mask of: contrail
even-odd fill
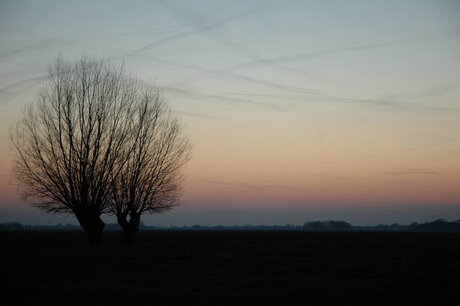
[[[244,80],[252,83],[306,95],[310,95],[310,98],[314,97],[329,101],[340,101],[390,107],[394,108],[407,109],[413,111],[430,111],[453,112],[460,112],[458,109],[435,106],[430,106],[407,102],[395,102],[386,100],[353,98],[336,96],[324,94],[312,89],[285,85],[280,84],[248,77],[239,74],[218,70],[208,69],[188,64],[179,63],[158,58],[153,56],[134,55],[132,56],[152,58],[157,61],[176,66],[204,72],[227,76]],[[23,85],[27,85],[26,90],[48,79],[49,75],[44,75],[24,80],[11,84],[0,89],[1,94],[11,95],[7,98],[0,102],[0,106],[6,104],[17,95],[21,93],[16,91],[21,89]],[[277,110],[282,110],[281,106],[269,103],[252,101],[247,99],[235,98],[218,95],[203,94],[170,87],[163,87],[167,90],[182,94],[188,94],[196,96],[206,97],[233,102],[262,105],[271,107]],[[111,61],[122,58],[127,56],[117,57],[107,59]]]
[[[259,190],[263,190],[267,189],[259,186],[251,185],[250,185],[242,183],[238,183],[224,182],[223,182],[204,179],[201,180],[209,184],[226,185],[226,186],[239,187],[251,189]]]
[[[242,68],[246,68],[256,66],[267,64],[277,64],[294,62],[299,61],[303,61],[316,58],[352,51],[364,50],[382,47],[397,44],[402,42],[382,42],[384,43],[368,44],[344,48],[339,48],[335,49],[312,52],[307,52],[295,54],[281,56],[251,61],[228,67],[223,69],[228,71],[237,70]]]
[[[116,38],[123,37],[131,36],[141,34],[160,34],[170,32],[180,27],[176,26],[168,26],[166,27],[148,29],[129,32],[110,35],[79,41],[65,41],[61,39],[50,39],[28,46],[8,51],[0,54],[0,58],[23,53],[33,50],[33,51],[52,48],[55,47],[62,47],[90,43],[95,42],[99,42],[102,40],[107,40]]]
[[[241,79],[252,83],[305,95],[310,95],[310,98],[319,98],[326,101],[339,101],[372,105],[390,107],[394,108],[407,109],[413,111],[430,111],[453,112],[460,112],[460,110],[437,106],[430,106],[407,102],[399,102],[386,100],[343,97],[325,94],[312,89],[285,85],[253,78],[234,73],[221,70],[208,69],[189,64],[180,63],[173,61],[165,60],[154,56],[142,55],[135,55],[133,56],[150,58],[156,61],[180,67],[204,72],[209,74],[209,73]],[[240,101],[243,99],[235,99]],[[234,100],[233,98],[227,98]]]
[[[205,21],[206,17],[214,11],[223,9],[222,7],[215,9],[204,14],[189,8],[186,8],[178,6],[166,1],[154,2],[158,3],[171,12],[172,15],[175,16],[176,20],[184,26],[189,26],[190,23],[199,29],[201,29],[209,27],[209,23]],[[252,49],[242,44],[231,41],[227,39],[222,39],[222,33],[216,34],[212,31],[202,31],[201,33],[205,35],[210,39],[224,46],[224,47],[232,49],[246,56],[257,59],[257,61],[263,62],[279,69],[300,74],[303,76],[310,76],[304,71],[293,68],[282,66],[278,64],[261,58],[260,54]],[[186,19],[188,23],[181,22],[181,19]],[[235,2],[230,5],[223,6],[225,7],[230,6],[235,6]]]
[[[6,86],[2,88],[0,88],[0,95],[5,95],[9,96],[5,99],[0,99],[0,106],[7,104],[10,101],[15,97],[20,94],[27,90],[32,88],[37,85],[48,79],[49,75],[42,75],[44,76],[40,76],[16,82]]]
[[[52,47],[68,45],[70,43],[66,42],[61,41],[63,40],[51,39],[47,39],[49,40],[42,41],[39,43],[28,46],[23,47],[5,52],[1,54],[0,53],[0,57],[7,57],[11,55],[14,55],[27,52],[31,50],[37,50],[50,48]]]
[[[424,105],[415,103],[407,102],[394,101],[378,99],[370,99],[356,98],[342,97],[324,94],[318,94],[317,95],[327,100],[336,101],[340,101],[356,103],[367,104],[379,106],[383,106],[408,110],[413,111],[429,111],[452,112],[460,112],[459,109],[445,107]]]
[[[182,115],[193,117],[204,119],[212,119],[216,116],[206,115],[199,113],[184,111],[172,111],[177,114]]]
[[[297,93],[318,95],[317,90],[307,88],[285,85],[268,81],[261,80],[230,72],[220,70],[210,69],[204,68],[189,64],[180,63],[159,58],[154,56],[146,55],[126,55],[128,56],[143,57],[150,58],[157,61],[168,64],[184,68],[192,69],[206,73],[211,73],[241,79],[255,84],[262,85],[270,87]]]
[[[223,11],[227,7],[231,6],[235,7],[235,3],[229,4],[204,13],[204,14],[195,10],[188,8],[183,7],[173,4],[168,1],[155,1],[166,9],[173,15],[177,22],[182,24],[184,26],[190,26],[190,24],[198,28],[203,28],[207,27],[209,23],[206,19],[210,15],[215,11]],[[223,34],[221,33],[217,34],[213,31],[204,31],[201,33],[210,39],[224,46],[224,47],[232,49],[236,51],[252,58],[260,58],[260,55],[255,51],[242,44],[231,41],[227,39],[223,39]],[[185,18],[186,22],[182,22]]]
[[[8,85],[4,87],[0,88],[0,95],[8,95],[9,97],[5,99],[0,99],[0,106],[7,104],[11,99],[29,89],[49,79],[50,75],[46,74],[41,76],[25,79]],[[107,61],[114,61],[123,57],[114,57],[112,58],[104,59]]]
[[[391,154],[401,153],[419,150],[423,149],[442,145],[447,144],[445,143],[438,143],[434,144],[431,144],[419,146],[416,146],[403,149],[390,151],[379,153],[360,156],[353,157],[351,158],[334,160],[315,163],[315,165],[321,165],[334,163],[353,160],[365,159],[370,158],[379,157]]]
[[[175,88],[169,87],[160,86],[157,88],[174,93],[180,94],[191,97],[201,98],[205,97],[206,98],[211,98],[215,100],[221,101],[232,102],[256,105],[262,106],[269,107],[276,110],[281,110],[280,106],[273,104],[248,100],[244,99],[232,98],[218,95],[202,93],[194,92],[182,89]]]
[[[264,65],[268,65],[290,70],[297,73],[307,74],[300,70],[293,68],[289,68],[278,65],[280,64],[293,62],[298,61],[304,61],[310,59],[318,58],[330,55],[335,54],[356,50],[362,50],[376,48],[394,44],[402,43],[400,42],[382,42],[384,43],[369,44],[351,47],[328,50],[313,52],[307,52],[295,54],[255,60],[245,62],[240,64],[227,67],[218,70],[212,71],[215,72],[219,71],[223,73],[231,73],[236,70],[244,69],[252,67]],[[209,71],[207,72],[203,72],[201,76],[206,75]],[[199,74],[194,79],[200,78]]]
[[[36,77],[35,77],[19,81],[6,86],[2,88],[0,88],[0,93],[6,93],[12,90],[15,90],[23,85],[30,83],[33,85],[34,85],[41,82],[45,80],[50,76],[48,75],[44,75]]]
[[[313,59],[347,52],[381,48],[383,47],[397,45],[407,44],[426,41],[429,40],[444,38],[447,36],[457,36],[459,33],[445,33],[434,36],[427,36],[412,38],[413,39],[391,41],[376,43],[359,45],[355,46],[310,52],[305,52],[294,54],[255,60],[246,62],[236,65],[223,68],[224,70],[231,71],[256,66],[268,64],[277,64],[288,63]]]
[[[158,87],[163,90],[180,94],[185,95],[193,96],[201,98],[205,97],[214,99],[215,100],[233,102],[249,104],[264,106],[272,108],[272,109],[281,110],[280,106],[273,104],[253,101],[245,99],[234,98],[216,95],[210,94],[201,93],[193,92],[181,89],[169,87]],[[49,75],[45,75],[36,77],[24,80],[11,84],[0,89],[0,94],[9,94],[14,96],[0,102],[0,106],[4,105],[21,92],[17,92],[17,90],[22,89],[25,84],[30,86],[26,86],[26,90],[31,88],[45,81],[49,78]],[[109,60],[114,60],[118,58],[114,58]],[[12,90],[16,90],[13,93]]]
[[[174,35],[165,38],[146,45],[138,49],[131,51],[131,53],[138,53],[166,43],[174,41],[178,39],[199,33],[204,32],[217,27],[224,25],[228,23],[246,16],[254,14],[262,11],[274,5],[272,4],[265,5],[250,9],[239,13],[233,16],[228,17],[215,22],[206,24],[196,29],[195,29]]]
[[[383,172],[382,175],[390,176],[409,175],[439,175],[439,172],[434,171],[430,170],[422,169],[411,169],[413,170],[401,171],[391,171]]]

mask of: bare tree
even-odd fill
[[[182,136],[182,127],[180,123],[173,115],[166,103],[154,88],[146,86],[143,92],[142,103],[137,105],[135,120],[133,123],[132,134],[130,138],[132,151],[126,160],[119,175],[111,179],[112,185],[111,212],[116,215],[118,223],[122,227],[126,244],[132,244],[135,235],[139,230],[140,218],[143,213],[162,213],[177,205],[182,181],[181,169],[190,157],[190,146],[186,137]]]
[[[113,181],[126,169],[125,163],[134,148],[131,140],[133,128],[138,126],[136,119],[144,95],[138,92],[140,87],[137,81],[126,73],[122,66],[114,66],[101,59],[84,58],[74,63],[67,62],[58,57],[49,67],[49,82],[41,91],[37,102],[26,108],[19,123],[11,130],[12,146],[15,153],[14,171],[20,185],[21,195],[35,206],[46,212],[74,214],[89,237],[91,244],[99,245],[104,224],[101,218],[101,214],[108,211],[110,198],[112,194]]]

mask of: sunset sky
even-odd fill
[[[357,225],[398,222],[403,224],[443,218],[450,220],[460,219],[460,2],[455,0],[357,1],[313,1],[299,0],[277,1],[156,1],[0,1],[0,222],[17,221],[37,224],[76,223],[73,217],[43,215],[20,200],[10,172],[9,128],[17,119],[22,108],[35,100],[38,89],[47,81],[47,65],[60,54],[71,60],[86,55],[98,55],[124,65],[140,79],[155,83],[186,126],[185,132],[193,142],[193,157],[185,169],[186,178],[180,207],[169,213],[144,217],[144,222],[151,225],[278,224],[300,224],[308,220],[327,219],[345,220]]]

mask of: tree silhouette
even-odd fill
[[[119,178],[128,176],[126,162],[132,160],[131,154],[139,149],[141,137],[133,138],[147,123],[140,124],[139,116],[142,108],[150,109],[148,97],[151,90],[126,73],[123,66],[115,66],[101,59],[93,58],[84,58],[74,63],[66,62],[61,56],[49,66],[49,80],[40,93],[37,102],[26,108],[19,123],[11,131],[12,147],[15,154],[14,172],[20,186],[21,195],[33,205],[46,212],[74,214],[82,227],[88,234],[91,244],[99,245],[104,223],[101,219],[101,213],[109,212],[114,186],[121,186]]]
[[[143,213],[161,213],[170,209],[177,204],[182,180],[181,169],[190,157],[190,146],[187,139],[182,136],[182,127],[180,123],[172,114],[170,109],[155,89],[147,88],[144,92],[142,102],[138,105],[132,130],[133,134],[130,140],[133,149],[123,166],[119,175],[111,180],[112,184],[111,212],[116,215],[118,223],[123,228],[125,244],[132,244],[135,235],[139,230],[140,218]]]

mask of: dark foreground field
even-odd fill
[[[127,248],[120,245],[121,233],[111,232],[104,233],[104,245],[98,248],[88,246],[83,232],[1,232],[0,305],[26,304],[95,305],[107,304],[188,305],[200,304],[224,305],[318,305],[325,304],[410,305],[459,305],[460,291],[460,233],[389,233],[367,232],[332,233],[284,232],[202,232],[159,231],[139,233],[135,246]]]

